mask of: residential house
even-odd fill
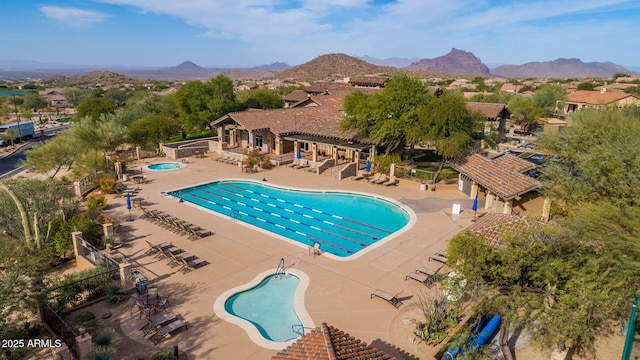
[[[536,167],[533,163],[509,154],[505,153],[491,159],[479,154],[473,154],[458,158],[451,162],[451,166],[459,173],[458,189],[473,199],[477,195],[484,200],[484,208],[487,212],[509,214],[517,213],[525,215],[540,217],[547,220],[550,202],[544,200],[538,192],[540,184],[534,177]]]
[[[66,99],[63,94],[62,89],[54,88],[56,89],[48,89],[43,91],[39,91],[39,94],[47,100],[48,106],[54,107],[57,109],[65,109],[68,105]]]
[[[567,95],[567,100],[563,102],[558,102],[558,107],[560,107],[560,113],[565,114],[569,114],[583,108],[599,108],[612,107],[621,108],[627,106],[640,106],[640,99],[637,95],[624,93],[625,92],[611,92],[604,90],[598,91],[590,91],[584,90],[576,91]]]
[[[352,86],[358,88],[362,87],[369,88],[383,88],[390,79],[390,77],[384,76],[362,76],[356,77],[350,79],[348,83]]]
[[[467,102],[466,104],[468,109],[473,112],[479,111],[486,120],[484,129],[484,133],[488,135],[495,134],[498,143],[505,139],[506,135],[506,124],[508,119],[510,119],[511,114],[506,105],[497,103]]]

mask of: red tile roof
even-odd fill
[[[504,118],[509,117],[506,115],[511,115],[505,104],[493,103],[471,102],[467,102],[466,105],[469,110],[474,111],[479,111],[488,119],[495,119],[500,116]],[[502,114],[504,110],[505,114]]]
[[[581,90],[573,93],[568,94],[567,97],[568,102],[577,103],[582,103],[592,105],[607,105],[628,97],[636,97],[632,94],[629,94],[621,92],[605,92],[595,91]]]
[[[490,160],[478,154],[473,154],[454,160],[451,164],[456,170],[497,195],[501,198],[507,200],[511,199],[517,196],[536,189],[539,185],[538,181],[522,173],[524,166],[523,160],[509,154],[505,154],[498,158]]]
[[[235,112],[224,116],[216,120],[212,125],[230,119],[234,121],[250,131],[268,129],[276,135],[299,134],[307,134],[348,140],[353,138],[353,132],[343,133],[338,130],[338,126],[344,117],[342,110],[343,98],[354,89],[346,91],[337,90],[325,95],[311,96],[306,100],[313,102],[312,106],[301,106],[301,102],[289,108]]]
[[[377,86],[381,87],[385,85],[390,79],[389,77],[369,76],[362,76],[360,77],[354,77],[350,79],[349,84],[356,86]]]
[[[396,358],[383,352],[352,336],[332,326],[323,323],[322,326],[306,334],[289,346],[272,357],[272,360],[305,360],[309,359],[332,360],[391,360]]]
[[[468,230],[476,234],[481,235],[486,239],[489,245],[496,246],[501,245],[504,236],[508,234],[516,235],[517,234],[527,230],[541,225],[541,223],[528,217],[513,214],[491,213],[487,213],[470,226]]]
[[[292,92],[284,96],[283,97],[283,101],[290,102],[297,102],[305,100],[309,95],[306,91],[302,90],[293,90]]]

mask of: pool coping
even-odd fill
[[[334,189],[328,190],[292,187],[269,183],[268,186],[280,188],[287,190],[326,193],[343,193],[354,194],[369,197],[388,202],[397,206],[404,210],[409,215],[409,220],[405,226],[361,250],[349,256],[341,257],[331,253],[322,251],[320,256],[325,256],[333,260],[344,261],[354,260],[366,254],[387,243],[413,228],[417,222],[417,216],[413,210],[400,202],[387,197],[369,193],[347,190],[336,190]],[[217,182],[230,181],[238,181],[260,184],[264,182],[255,180],[242,178],[225,178],[206,181],[179,188],[172,189],[161,192],[161,195],[173,198],[178,201],[182,200],[178,197],[169,195],[167,193]],[[308,245],[243,221],[239,221],[242,225],[297,246],[311,251],[313,244]],[[228,219],[230,217],[218,212],[187,201],[184,201],[187,205],[215,215],[224,219]]]
[[[252,280],[244,284],[232,288],[222,293],[215,301],[213,307],[214,313],[221,319],[236,325],[244,330],[252,341],[261,347],[273,350],[282,350],[294,342],[300,338],[297,337],[286,342],[278,342],[266,339],[262,336],[257,328],[249,321],[228,313],[225,309],[225,302],[232,296],[236,294],[250,289],[256,286],[269,276],[274,275],[278,269],[270,269],[260,273]],[[304,304],[304,295],[310,283],[310,279],[308,275],[300,270],[292,269],[286,269],[284,273],[293,275],[300,279],[300,282],[294,293],[294,309],[303,327],[303,332],[307,329],[315,329],[315,325]]]

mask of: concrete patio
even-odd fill
[[[287,266],[307,274],[311,280],[305,296],[305,306],[316,326],[325,321],[397,357],[403,358],[393,347],[390,324],[399,310],[379,298],[370,299],[370,293],[378,289],[399,295],[405,305],[414,302],[415,282],[405,280],[405,275],[422,266],[435,270],[442,264],[426,261],[435,251],[444,249],[449,238],[471,224],[473,213],[470,209],[473,201],[457,190],[439,187],[437,191],[420,191],[418,183],[402,183],[397,186],[381,186],[360,181],[340,180],[286,167],[275,168],[262,173],[246,174],[239,167],[214,161],[210,154],[203,158],[193,159],[182,169],[169,171],[143,171],[149,182],[140,185],[129,183],[129,187],[142,189],[137,196],[149,208],[161,210],[213,232],[212,236],[191,240],[143,219],[141,209],[132,209],[130,222],[125,198],[110,196],[108,213],[120,222],[129,235],[126,245],[118,249],[164,296],[171,295],[171,312],[181,316],[188,324],[188,328],[158,345],[166,348],[175,344],[191,358],[246,359],[268,359],[277,352],[257,346],[240,327],[218,318],[212,308],[218,296],[229,289],[249,282],[259,273],[275,268],[283,257]],[[418,218],[415,226],[399,236],[353,260],[341,261],[311,254],[307,246],[294,245],[225,217],[218,216],[161,194],[165,191],[200,183],[229,178],[246,178],[261,181],[264,175],[268,183],[305,189],[335,189],[376,194],[401,202],[413,210]],[[185,274],[167,265],[168,261],[144,254],[149,247],[144,239],[154,243],[169,242],[209,264]],[[120,327],[129,337],[145,346],[154,345],[141,335],[137,313],[121,321]],[[139,169],[150,163],[167,161],[159,158],[127,164],[129,168]],[[462,214],[451,215],[453,203],[461,204]],[[379,344],[389,344],[386,349]]]

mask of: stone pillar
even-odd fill
[[[114,235],[114,225],[110,222],[106,221],[108,222],[102,223],[104,236],[105,238],[110,237]]]
[[[333,146],[332,151],[332,157],[334,161],[334,165],[335,167],[338,163],[338,148],[335,146]]]
[[[140,160],[141,158],[141,148],[140,146],[136,146],[135,150],[136,152],[136,160]]]
[[[62,342],[61,346],[59,347],[52,347],[52,354],[54,359],[57,360],[70,360],[72,359],[70,351],[66,343]]]
[[[541,219],[541,221],[545,222],[545,223],[549,221],[550,214],[550,210],[551,202],[549,199],[545,198],[543,204]]]
[[[313,142],[315,143],[312,143],[312,160],[315,164],[318,160],[318,154],[317,143]]]
[[[129,281],[132,267],[131,263],[127,262],[124,262],[119,264],[119,270],[121,285],[123,289],[127,289],[128,287],[132,285]]]
[[[118,161],[114,163],[114,164],[116,175],[118,179],[122,179],[122,163]]]
[[[80,256],[80,250],[83,239],[82,238],[82,232],[78,231],[75,231],[71,233],[72,238],[72,242],[74,253],[74,254],[76,258]]]
[[[494,203],[495,197],[495,195],[488,190],[487,191],[485,202],[485,210],[491,209]]]
[[[395,176],[395,170],[396,166],[395,162],[390,165],[390,175],[388,176],[393,177]]]
[[[359,164],[360,155],[360,151],[358,150],[357,150],[353,152],[352,162],[356,162],[354,163]],[[358,166],[357,169],[359,166],[358,164]]]
[[[276,136],[275,139],[276,144],[275,145],[275,154],[278,155],[282,155],[283,153],[283,141],[281,137],[280,136]]]
[[[511,200],[505,200],[503,209],[503,213],[506,214],[510,214],[512,213],[513,205],[513,199],[509,199]]]
[[[294,150],[293,148],[294,154],[294,158],[295,158],[299,150],[300,146],[297,140],[295,140],[293,146],[294,144]]]
[[[82,198],[82,193],[81,186],[79,181],[77,181],[73,183],[73,185],[74,193],[77,197]]]
[[[85,359],[93,350],[92,338],[90,334],[86,333],[85,333],[78,336],[76,336],[76,340],[78,349],[79,358],[81,359]]]
[[[470,198],[475,198],[478,192],[478,183],[474,181],[472,181],[471,185]]]

